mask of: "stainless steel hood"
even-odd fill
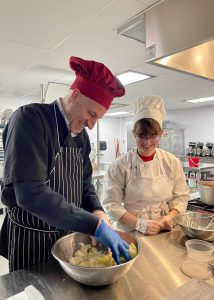
[[[214,80],[214,0],[166,0],[159,3],[147,11],[144,12],[144,20],[146,28],[146,62],[157,64],[164,67],[171,68],[175,70],[187,73],[207,79]]]

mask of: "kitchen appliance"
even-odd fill
[[[205,203],[200,201],[200,198],[196,199],[190,200],[189,199],[187,209],[188,211],[192,211],[204,213],[211,215],[214,213],[214,205],[209,205]]]
[[[214,207],[214,181],[200,181],[198,184],[198,189],[200,197],[200,201],[208,205],[213,205]]]
[[[203,150],[204,144],[203,142],[197,142],[196,153],[197,156],[202,156],[200,157],[204,156]]]
[[[146,61],[164,67],[187,73],[207,79],[214,80],[213,58],[214,48],[214,17],[213,19],[214,4],[214,0],[164,0],[145,12],[146,36]]]
[[[189,142],[189,146],[187,154],[189,156],[196,156],[196,151],[197,153],[196,148],[196,144],[197,146],[196,142]]]
[[[146,62],[177,71],[212,80],[214,80],[214,70],[213,66],[214,56],[214,17],[213,19],[214,4],[213,0],[166,0],[159,1],[134,17],[117,29],[117,33],[139,41],[146,44],[145,62]]]
[[[184,129],[182,128],[169,128],[171,127],[166,128],[165,126],[170,126],[170,124],[164,124],[163,127],[163,133],[160,139],[159,147],[164,150],[174,154],[175,156],[180,157],[184,156],[185,154],[184,133]],[[172,123],[171,126],[173,125]]]
[[[211,157],[212,157],[212,156],[213,150],[212,152],[213,148],[213,143],[209,142],[207,142],[206,145],[205,155]]]
[[[107,150],[107,142],[105,141],[99,141],[99,147],[101,151],[106,150]]]

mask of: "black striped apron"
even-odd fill
[[[8,213],[8,225],[9,235],[8,248],[9,270],[12,271],[23,268],[27,268],[31,265],[46,261],[51,258],[51,248],[53,244],[58,238],[67,233],[67,232],[58,229],[49,225],[40,219],[36,217],[19,207],[13,207]],[[75,204],[77,207],[81,207],[82,195],[83,160],[81,153],[81,149],[72,147],[60,147],[58,121],[57,123],[56,109],[55,111],[55,115],[59,150],[55,158],[55,164],[49,175],[49,180],[45,183],[50,186],[52,190],[64,196],[66,202]]]

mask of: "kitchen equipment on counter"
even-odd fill
[[[214,207],[214,181],[199,181],[198,185],[198,189],[200,197],[200,201],[204,203],[209,205],[213,205]]]
[[[189,200],[188,203],[187,209],[188,211],[192,211],[204,213],[211,215],[213,215],[214,211],[214,205],[212,206],[213,205],[208,205],[200,201],[200,198],[194,198],[196,199]],[[198,193],[199,195],[199,192]]]
[[[206,241],[198,239],[190,239],[185,242],[185,247],[186,245],[188,255],[186,255],[181,263],[181,271],[186,275],[191,278],[206,279],[210,278],[213,276],[213,272],[212,267],[207,263],[211,260],[214,248],[214,246],[210,243]]]
[[[207,229],[206,228],[213,216],[214,215],[209,215],[204,213],[196,212],[188,212],[181,214],[176,217],[176,221],[180,226],[182,230],[188,237],[208,241],[214,241],[214,224],[212,225]]]
[[[202,142],[197,142],[196,155],[199,156],[204,156],[204,150],[203,152],[204,143]]]
[[[188,156],[188,159],[189,167],[198,168],[200,159],[200,157]]]
[[[192,258],[196,260],[203,261],[207,261],[211,260],[214,248],[214,246],[210,243],[206,241],[196,239],[192,239],[185,242],[185,244],[187,249],[188,255]]]
[[[190,156],[195,156],[196,154],[196,142],[189,142],[189,146],[187,155]]]
[[[117,265],[109,267],[84,267],[68,263],[68,258],[74,254],[78,248],[78,243],[82,243],[91,244],[91,236],[81,233],[72,233],[68,235],[63,237],[56,241],[52,248],[52,255],[56,258],[63,269],[68,275],[77,281],[83,284],[91,286],[101,286],[110,284],[117,281],[124,275],[125,275],[132,266],[138,257],[139,257],[140,247],[139,243],[136,237],[126,233],[117,231],[117,232],[127,243],[134,243],[136,247],[138,252],[136,257],[127,262]]]
[[[205,152],[206,156],[212,157],[212,155],[213,143],[209,142],[206,143],[206,148]]]

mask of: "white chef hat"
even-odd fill
[[[162,129],[162,125],[163,119],[165,114],[164,103],[162,98],[158,96],[141,96],[143,97],[138,98],[136,102],[135,101],[134,118],[134,124],[141,119],[146,118],[148,118],[155,119],[160,125]]]

